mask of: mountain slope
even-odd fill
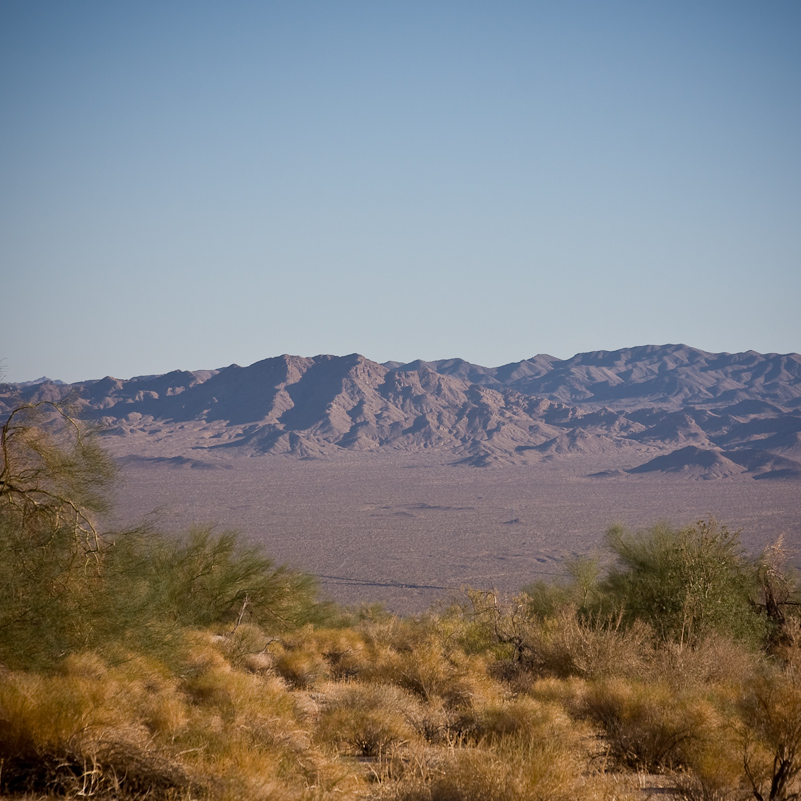
[[[456,372],[471,381],[497,387],[510,387],[526,393],[546,397],[566,403],[628,409],[653,405],[675,409],[690,405],[728,405],[751,400],[787,405],[798,408],[801,403],[801,357],[797,354],[710,353],[683,345],[633,347],[614,351],[597,351],[579,354],[565,361],[543,356],[497,368],[482,368],[457,359],[426,363],[428,367],[444,374]]]
[[[288,454],[303,458],[317,458],[345,450],[441,451],[451,462],[477,466],[579,458],[592,460],[598,469],[626,469],[629,473],[680,472],[706,478],[745,474],[763,478],[796,478],[801,430],[801,357],[795,354],[713,354],[679,345],[581,353],[565,361],[546,356],[488,369],[459,359],[378,364],[360,355],[303,357],[283,355],[249,365],[194,372],[179,371],[124,380],[109,377],[65,386],[47,381],[24,385],[7,385],[0,390],[0,412],[21,402],[70,400],[85,416],[101,424],[118,452],[158,458],[197,457],[198,452],[237,454]]]

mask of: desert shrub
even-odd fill
[[[636,620],[630,627],[620,626],[620,617],[580,618],[575,608],[566,607],[551,618],[543,620],[539,626],[532,629],[531,651],[535,656],[531,667],[540,675],[550,675],[563,678],[574,676],[589,678],[608,676],[632,676],[641,675],[652,658],[653,652],[652,633],[649,627]]]
[[[89,649],[114,649],[123,641],[130,649],[172,651],[183,627],[237,627],[243,622],[253,622],[272,631],[283,631],[327,617],[329,607],[317,601],[315,583],[310,577],[277,565],[255,548],[244,545],[235,533],[196,528],[181,537],[166,537],[145,529],[101,535],[95,517],[107,509],[106,492],[114,474],[113,464],[83,427],[57,406],[47,403],[15,409],[0,430],[0,661],[7,666],[51,668],[66,654]]]
[[[315,583],[312,577],[278,566],[257,548],[242,544],[236,532],[226,531],[217,533],[208,528],[195,528],[183,536],[168,538],[151,531],[121,536],[110,553],[109,579],[116,584],[109,588],[117,595],[124,588],[126,598],[138,598],[140,607],[147,608],[181,627],[205,627],[217,624],[235,624],[237,620],[252,621],[269,630],[287,630],[324,617],[324,605],[317,603]]]
[[[526,694],[544,702],[558,705],[569,708],[574,698],[583,693],[588,683],[586,680],[575,677],[564,679],[549,676],[547,677],[533,677],[526,687]]]
[[[459,595],[452,597],[447,605],[443,605],[439,614],[429,616],[429,628],[443,643],[445,647],[459,650],[468,655],[486,656],[495,659],[501,659],[509,654],[509,648],[504,644],[500,643],[486,617],[476,613],[476,605],[480,606],[479,598],[485,594],[470,587],[461,591]]]
[[[561,736],[542,738],[513,734],[484,747],[447,749],[421,776],[413,776],[388,789],[382,796],[397,801],[503,801],[560,800],[613,798],[612,794],[604,793],[603,780],[593,776],[589,782],[583,771],[582,761],[578,751]]]
[[[377,756],[396,746],[416,738],[423,714],[420,702],[407,692],[396,686],[377,684],[344,684],[330,689],[318,726],[318,737],[328,742],[334,742],[347,753],[365,756]]]
[[[654,526],[648,531],[633,535],[618,527],[609,530],[606,543],[617,561],[602,584],[603,601],[620,610],[627,621],[641,620],[651,626],[660,638],[693,645],[712,632],[757,645],[765,639],[768,630],[765,616],[759,613],[752,599],[758,589],[756,564],[744,555],[737,535],[714,521],[700,522],[677,531],[665,525]]]
[[[453,620],[432,615],[417,619],[394,619],[387,621],[371,622],[359,628],[363,639],[358,658],[358,677],[365,681],[394,684],[411,691],[430,704],[444,703],[449,708],[471,703],[473,696],[483,694],[492,683],[487,668],[489,659],[487,655],[466,652],[460,646],[458,632],[454,632]]]
[[[168,751],[154,746],[150,732],[135,715],[137,704],[130,687],[108,671],[102,661],[91,655],[72,658],[60,675],[42,676],[26,673],[6,673],[0,683],[0,762],[3,766],[0,784],[4,793],[59,793],[110,796],[120,793],[130,798],[145,792],[152,798],[168,797],[179,788],[191,789],[193,782],[181,762]]]
[[[65,523],[72,526],[76,540],[86,553],[97,550],[95,516],[108,510],[107,490],[117,474],[113,462],[100,447],[92,431],[72,417],[69,409],[50,402],[20,405],[8,415],[0,431],[0,507],[5,514],[12,513],[33,541],[40,524],[46,532]]]
[[[328,627],[321,628],[308,625],[296,631],[274,639],[269,648],[275,670],[295,687],[308,688],[324,679],[340,680],[357,677],[367,673],[376,674],[375,665],[382,660],[376,657],[358,628]]]
[[[0,663],[13,668],[32,666],[46,667],[66,651],[86,647],[91,631],[91,616],[85,612],[91,606],[92,590],[98,579],[96,564],[87,564],[76,550],[71,526],[61,526],[49,531],[39,528],[35,542],[31,541],[19,522],[0,512]]]
[[[338,680],[358,677],[368,666],[370,657],[367,646],[360,631],[355,628],[339,628],[317,629],[317,637],[318,647],[328,664],[331,677]]]
[[[701,693],[677,693],[675,689],[665,684],[627,680],[616,678],[594,682],[589,685],[583,699],[584,714],[602,727],[612,755],[618,763],[630,768],[649,771],[679,768],[688,765],[688,754],[701,743],[712,737],[719,722],[719,714],[713,704]]]
[[[609,675],[640,675],[651,659],[654,645],[651,629],[637,620],[628,627],[621,625],[623,615],[597,612],[593,616],[571,604],[561,607],[550,617],[530,614],[526,597],[504,599],[495,593],[469,591],[473,617],[505,651],[494,651],[495,659],[490,668],[492,674],[512,685],[525,686],[525,675],[566,677],[573,676],[591,677]]]
[[[481,657],[467,655],[456,649],[445,648],[439,639],[433,636],[410,649],[385,651],[382,659],[361,673],[366,680],[387,682],[394,684],[410,691],[429,704],[443,703],[447,708],[456,708],[471,704],[473,698],[492,691],[492,682],[487,672],[486,663]]]
[[[235,668],[244,668],[252,672],[259,673],[272,668],[272,658],[269,653],[269,649],[275,639],[258,626],[251,623],[242,623],[228,631],[215,635],[214,641],[226,660]]]
[[[295,647],[288,648],[283,645],[279,645],[272,650],[274,670],[293,687],[301,689],[309,689],[320,681],[330,676],[329,665],[323,655],[313,648]]]
[[[710,687],[719,695],[736,696],[742,687],[754,678],[762,665],[762,656],[742,644],[712,632],[690,648],[671,641],[663,643],[654,649],[648,667],[639,675],[646,681],[664,682],[677,690]]]
[[[111,665],[94,653],[73,654],[61,662],[57,671],[47,675],[7,671],[0,678],[0,785],[3,793],[35,793],[37,797],[65,794],[70,797],[127,798],[281,799],[326,798],[355,795],[365,782],[359,772],[313,742],[312,731],[317,715],[295,696],[278,677],[239,670],[227,658],[224,642],[207,632],[188,632],[177,665],[168,665],[150,656],[132,655]]]
[[[466,593],[465,615],[472,619],[473,625],[483,629],[485,638],[494,642],[496,646],[493,652],[497,662],[506,663],[518,669],[535,669],[538,658],[536,643],[538,632],[541,622],[528,613],[528,598],[524,595],[512,597],[505,597],[493,591],[480,591],[468,587]],[[515,670],[509,670],[510,676]]]
[[[790,562],[793,554],[784,544],[782,535],[762,553],[757,562],[757,572],[760,598],[759,603],[770,624],[768,635],[768,650],[777,651],[798,641],[799,622],[798,609],[801,604],[801,583],[796,567]]]
[[[755,798],[761,801],[787,801],[801,797],[801,692],[801,651],[783,668],[766,669],[760,678],[748,686],[739,703],[745,772]]]
[[[682,801],[741,801],[753,797],[747,788],[743,771],[743,757],[741,745],[736,735],[736,727],[725,720],[720,726],[716,727],[713,736],[706,738],[687,752],[685,769],[673,774],[675,790]]]
[[[0,660],[8,666],[45,665],[66,650],[86,647],[91,633],[92,617],[83,612],[93,596],[103,561],[103,542],[97,530],[96,515],[107,510],[105,491],[115,477],[113,463],[98,447],[93,437],[65,412],[49,402],[15,408],[0,429]]]
[[[466,742],[479,743],[493,743],[503,738],[523,736],[534,738],[558,737],[563,740],[572,738],[571,729],[574,725],[570,721],[562,707],[533,698],[524,696],[516,698],[497,698],[478,703],[460,714],[456,727]]]
[[[602,597],[601,588],[602,568],[600,558],[595,556],[581,556],[564,561],[561,576],[551,581],[539,580],[523,588],[529,614],[540,619],[552,618],[565,608],[574,608],[581,613],[595,614],[600,606]]]
[[[476,658],[471,659],[459,652],[445,653],[438,642],[434,641],[413,652],[405,652],[402,659],[400,683],[428,701],[438,697],[449,707],[457,707],[471,703],[474,697],[488,691],[489,684],[482,661]]]
[[[352,769],[339,763],[335,754],[327,754],[312,741],[317,712],[306,694],[292,691],[281,678],[271,673],[256,673],[236,668],[226,657],[226,646],[221,638],[197,631],[187,635],[190,642],[184,653],[183,664],[175,668],[180,676],[179,688],[185,698],[188,717],[186,725],[171,737],[171,746],[184,755],[187,764],[195,774],[202,776],[213,798],[247,799],[252,798],[300,799],[309,796],[309,786],[317,787],[317,798],[328,798],[326,787],[337,788],[360,782]]]

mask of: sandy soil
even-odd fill
[[[742,533],[743,545],[756,552],[782,535],[789,547],[801,550],[801,483],[788,481],[757,481],[745,475],[706,481],[683,476],[650,475],[589,478],[597,466],[582,456],[556,463],[481,469],[443,464],[441,456],[365,453],[347,453],[326,460],[302,461],[281,457],[219,459],[216,470],[143,463],[126,465],[119,498],[117,523],[130,523],[149,515],[169,530],[178,530],[192,523],[211,523],[239,529],[247,539],[260,543],[278,561],[318,575],[325,594],[346,604],[379,601],[398,613],[417,613],[466,584],[512,592],[537,578],[559,573],[564,558],[601,548],[605,530],[615,521],[636,528],[664,519],[679,525],[712,516]]]

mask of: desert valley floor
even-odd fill
[[[555,463],[477,468],[444,464],[442,455],[344,453],[333,458],[306,461],[277,456],[221,459],[205,469],[148,462],[126,464],[118,504],[119,524],[148,519],[169,531],[206,523],[239,530],[249,541],[261,543],[274,559],[318,576],[325,595],[342,603],[382,602],[392,611],[417,614],[464,585],[511,592],[540,577],[559,573],[564,558],[600,549],[606,528],[615,521],[637,529],[663,519],[680,526],[712,515],[731,529],[742,531],[742,542],[749,551],[757,552],[781,536],[798,564],[801,547],[801,481],[756,480],[746,475],[704,480],[682,475],[588,477],[597,467],[581,456]]]

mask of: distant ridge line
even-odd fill
[[[323,459],[344,451],[442,452],[451,464],[472,467],[543,462],[580,457],[594,460],[596,469],[587,473],[610,480],[624,474],[643,477],[650,472],[684,473],[703,478],[725,478],[745,474],[756,479],[787,480],[801,479],[801,354],[712,353],[682,345],[647,345],[610,351],[590,351],[561,361],[545,354],[492,369],[457,359],[378,364],[359,354],[306,357],[283,354],[242,367],[235,364],[218,370],[180,371],[125,380],[110,377],[62,386],[51,381],[0,386],[0,417],[21,402],[69,400],[88,419],[100,425],[118,455],[143,468],[157,460],[178,469],[211,469],[222,457],[280,455],[301,459]]]

